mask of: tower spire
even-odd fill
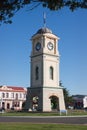
[[[47,13],[43,12],[43,17],[44,29],[46,26],[46,14]]]

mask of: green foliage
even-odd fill
[[[0,0],[0,22],[3,23],[1,22],[6,23],[12,23],[11,19],[17,11],[24,7],[25,5],[30,4],[30,0]]]
[[[42,6],[50,9],[51,10],[58,10],[64,7],[68,7],[71,11],[73,11],[77,8],[82,8],[87,9],[87,0],[0,0],[0,23],[12,23],[12,20],[11,19],[17,11],[18,11],[22,8],[23,8],[27,5],[31,5],[32,3],[33,7],[32,9],[36,8],[38,5],[42,5]]]
[[[67,106],[72,106],[73,104],[73,100],[71,95],[70,97],[69,91],[65,88],[63,88],[64,95],[65,105],[67,109],[69,107]]]
[[[51,99],[51,108],[53,109],[57,109],[57,98],[54,96],[52,96]]]

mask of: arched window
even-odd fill
[[[53,68],[54,67],[50,66],[50,79],[54,80],[53,79]]]
[[[39,78],[39,68],[40,67],[36,66],[35,73],[36,80],[40,79]]]

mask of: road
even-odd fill
[[[62,117],[64,116],[59,116],[55,117],[57,116],[53,116],[47,117],[49,116],[45,117],[47,116],[34,116],[36,117],[32,116],[18,116],[20,117],[16,116],[13,117],[9,116],[0,116],[0,122],[21,122],[36,123],[50,123],[65,124],[82,124],[87,125],[87,116],[76,116],[78,117],[74,116],[76,117],[72,116],[73,117],[66,116]]]

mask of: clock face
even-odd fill
[[[36,50],[39,51],[41,47],[41,43],[38,42],[36,45]]]
[[[50,41],[47,45],[48,49],[51,50],[53,49],[53,45]]]

